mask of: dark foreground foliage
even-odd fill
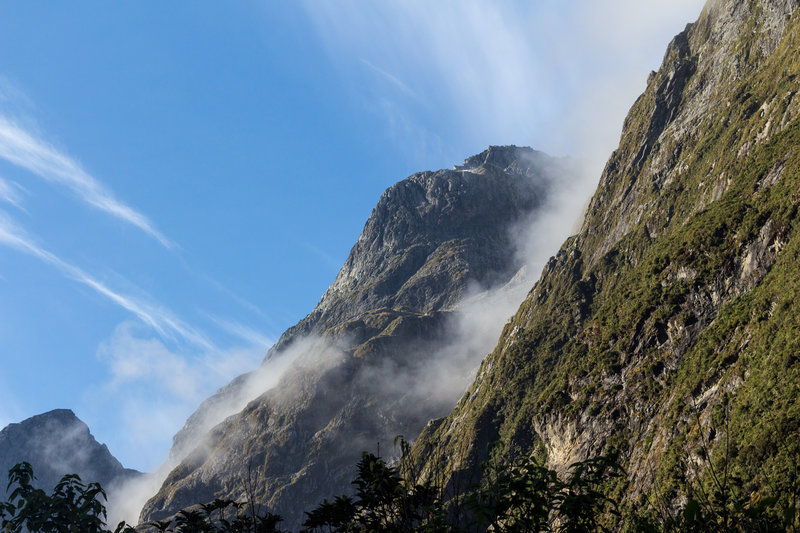
[[[111,533],[106,528],[106,510],[103,502],[107,497],[99,483],[84,484],[77,474],[65,475],[49,495],[45,491],[33,487],[31,483],[35,479],[31,465],[27,461],[13,466],[8,475],[9,481],[7,489],[11,491],[7,502],[0,502],[0,530],[5,533],[18,533],[27,531],[33,533]],[[133,529],[121,522],[113,532],[118,533],[135,533]]]
[[[558,531],[571,532],[604,530],[599,520],[606,515],[618,517],[617,503],[602,492],[601,487],[608,478],[619,474],[621,470],[612,457],[603,457],[574,464],[566,481],[562,481],[555,473],[532,460],[521,460],[510,463],[492,462],[487,465],[484,482],[469,487],[462,493],[444,497],[441,488],[431,483],[418,483],[409,477],[402,460],[398,466],[390,466],[374,455],[365,453],[358,465],[357,490],[355,498],[337,497],[333,503],[326,501],[309,513],[303,527],[311,532],[377,531],[401,532],[470,531]]]
[[[0,502],[0,533],[112,533],[106,527],[106,493],[98,483],[84,484],[78,475],[70,474],[63,477],[50,494],[31,485],[35,477],[30,463],[24,462],[16,465],[8,472],[10,496],[6,502]],[[147,530],[152,531],[182,533],[279,533],[278,523],[282,520],[280,516],[267,512],[260,512],[250,503],[240,503],[218,499],[213,502],[196,506],[181,511],[171,520],[147,524]],[[113,533],[137,533],[137,530],[124,522],[119,522]]]
[[[718,471],[707,461],[710,485],[686,480],[684,505],[676,507],[665,502],[645,501],[639,505],[630,504],[620,495],[611,492],[615,479],[626,474],[614,455],[606,455],[574,463],[563,477],[530,455],[522,455],[513,461],[497,456],[484,465],[480,483],[473,484],[461,490],[450,483],[424,482],[407,454],[407,445],[401,440],[402,455],[397,464],[391,466],[372,454],[364,453],[359,464],[355,498],[340,496],[332,502],[326,501],[306,514],[305,531],[323,533],[365,531],[416,532],[548,532],[571,533],[613,531],[655,533],[769,532],[800,531],[798,512],[800,490],[781,498],[752,495],[745,499],[737,489],[745,483],[726,470]]]
[[[733,497],[735,477],[721,471],[718,484],[711,491],[690,483],[686,503],[677,509],[649,502],[636,507],[622,502],[622,497],[608,494],[614,480],[625,473],[612,454],[574,463],[564,477],[529,455],[510,460],[499,457],[485,463],[480,483],[471,484],[462,490],[452,483],[424,480],[408,455],[409,445],[400,438],[401,458],[393,465],[366,451],[358,464],[354,496],[340,495],[307,512],[302,531],[312,533],[357,532],[548,532],[571,533],[616,531],[633,532],[763,532],[800,531],[797,493],[787,499],[752,497],[748,500]],[[76,474],[64,476],[50,495],[32,486],[33,470],[29,463],[21,463],[9,470],[9,500],[0,504],[0,531],[7,533],[112,533],[106,527],[105,493],[98,483],[83,484]],[[137,529],[141,531],[168,533],[280,533],[281,516],[260,509],[251,502],[218,500],[183,510],[169,520],[147,523]],[[136,533],[134,529],[122,521],[113,533]],[[244,481],[246,494],[252,494],[252,478]]]

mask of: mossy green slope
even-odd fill
[[[637,100],[626,119],[619,148],[611,155],[580,232],[565,242],[481,366],[476,381],[447,418],[430,423],[415,446],[426,468],[471,476],[495,446],[508,454],[535,453],[546,457],[551,467],[566,468],[571,462],[614,450],[621,453],[627,473],[613,488],[628,499],[678,504],[688,487],[710,482],[711,466],[727,462],[742,495],[787,494],[800,449],[800,241],[797,217],[800,189],[800,24],[795,1],[710,1],[697,21],[672,41],[659,71],[651,74],[645,93]],[[421,454],[433,442],[439,454]]]

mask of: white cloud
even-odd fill
[[[318,259],[319,259],[321,263],[333,270],[334,273],[338,272],[342,265],[343,261],[334,257],[323,249],[308,242],[299,242],[298,244],[304,248]]]
[[[416,93],[412,90],[402,81],[392,74],[374,65],[367,60],[362,58],[361,62],[374,72],[393,85],[405,94],[413,97],[417,97]]]
[[[25,210],[22,204],[22,196],[23,188],[13,181],[0,177],[0,200],[12,205],[18,209],[25,211]]]
[[[168,448],[172,437],[199,403],[214,392],[220,383],[225,383],[258,365],[265,353],[262,346],[237,347],[226,349],[215,349],[199,352],[195,349],[170,348],[162,341],[136,323],[128,321],[117,326],[110,338],[100,344],[97,353],[98,360],[108,368],[108,381],[94,394],[118,404],[119,425],[128,437],[119,444],[131,448],[116,451],[123,456],[135,455],[149,463],[143,466],[150,469],[163,458],[163,449]]]
[[[272,325],[272,319],[257,306],[226,287],[219,282],[205,274],[200,274],[199,278],[207,283],[216,290],[225,295],[235,302],[240,306],[258,316]]]
[[[7,108],[12,105],[17,108],[22,108],[28,110],[34,110],[36,107],[32,100],[22,91],[17,88],[17,86],[0,73],[0,102],[4,103],[4,107]]]
[[[67,277],[89,287],[102,296],[135,315],[143,322],[151,327],[164,337],[174,339],[178,338],[205,349],[214,349],[212,343],[199,332],[176,317],[170,312],[159,305],[119,293],[89,275],[79,268],[67,262],[40,246],[4,213],[0,210],[0,244],[26,253],[54,267]]]
[[[159,231],[146,216],[116,199],[100,182],[90,175],[75,161],[40,139],[35,137],[5,116],[0,116],[0,157],[39,176],[49,182],[65,186],[88,204],[138,228],[155,239],[166,248],[175,248],[174,244]]]
[[[0,430],[12,422],[18,422],[22,420],[22,410],[18,404],[17,399],[12,396],[6,391],[10,391],[10,387],[7,386],[2,376],[0,376]]]

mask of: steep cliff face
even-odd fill
[[[223,496],[241,499],[247,470],[257,479],[257,499],[284,516],[288,527],[297,527],[305,511],[332,493],[350,492],[354,465],[364,449],[391,452],[393,438],[400,433],[413,439],[431,416],[440,416],[452,407],[483,352],[459,354],[455,359],[442,360],[443,347],[458,327],[458,303],[471,290],[506,284],[521,265],[512,233],[542,206],[554,176],[569,180],[564,163],[527,148],[492,147],[451,170],[417,173],[388,189],[382,196],[338,276],[310,315],[285,333],[266,358],[267,366],[288,357],[293,361],[279,383],[209,432],[198,446],[171,473],[158,493],[142,510],[143,521],[165,517],[186,506]],[[244,398],[249,376],[243,376],[204,403],[175,440],[175,450],[197,444],[210,419],[207,414],[228,402]],[[460,379],[460,390],[445,384]]]
[[[800,361],[797,356],[800,309],[800,234],[796,231],[800,184],[800,24],[795,0],[711,0],[698,19],[670,43],[659,71],[651,73],[646,90],[627,115],[619,147],[608,161],[579,233],[565,242],[481,366],[477,378],[451,414],[428,425],[418,441],[417,452],[426,469],[471,476],[496,444],[507,454],[533,453],[545,458],[550,466],[564,470],[570,463],[613,450],[620,452],[627,473],[616,487],[633,502],[643,497],[677,503],[688,483],[708,474],[708,465],[727,463],[742,481],[743,495],[783,493],[800,443]],[[438,444],[439,454],[421,453],[431,443]]]
[[[34,485],[47,491],[51,490],[63,475],[76,473],[87,482],[98,482],[106,489],[112,489],[120,483],[141,475],[137,471],[124,468],[117,459],[113,457],[106,446],[97,442],[90,433],[88,427],[69,410],[59,409],[35,416],[18,423],[10,424],[0,431],[0,471],[5,475],[11,467],[23,461],[30,462],[37,478]],[[5,481],[0,484],[0,500],[6,500],[6,485]]]

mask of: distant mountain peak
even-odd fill
[[[90,431],[88,426],[69,409],[56,409],[34,416],[17,423],[11,423],[0,431],[0,476],[4,477],[7,471],[16,464],[25,461],[31,463],[37,478],[36,486],[50,491],[59,479],[66,474],[77,473],[85,482],[98,482],[106,489],[132,477],[139,475],[137,471],[124,468],[116,458],[112,456],[105,444],[98,443]],[[5,483],[0,483],[0,497],[5,496]]]
[[[23,424],[31,424],[29,425],[48,423],[62,423],[67,424],[76,423],[85,425],[75,414],[71,409],[62,408],[58,408],[31,417],[22,422],[9,424],[11,426],[15,426]]]

